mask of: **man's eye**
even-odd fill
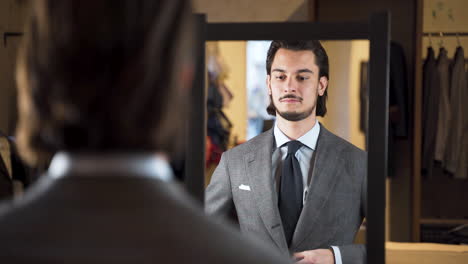
[[[309,77],[303,76],[298,76],[297,79],[301,81],[304,81],[309,79]]]
[[[276,76],[276,79],[280,80],[284,80],[285,78],[285,76],[283,75],[279,75],[281,76]]]

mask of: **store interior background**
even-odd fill
[[[194,12],[206,14],[208,22],[282,22],[289,21],[334,22],[365,20],[374,12],[386,9],[391,12],[391,39],[399,43],[403,48],[406,58],[408,90],[408,137],[399,139],[394,142],[397,154],[395,177],[387,179],[386,232],[386,241],[401,242],[420,242],[421,224],[431,220],[423,216],[421,212],[426,212],[433,206],[444,206],[463,211],[467,216],[468,181],[457,182],[457,191],[443,190],[438,194],[434,192],[434,186],[421,178],[421,153],[422,65],[430,39],[423,36],[423,32],[468,32],[468,1],[462,0],[292,0],[193,0]],[[330,58],[329,112],[321,122],[330,130],[361,148],[365,149],[365,137],[359,128],[359,111],[360,63],[368,58],[369,41],[363,40],[353,41],[328,41],[323,43]],[[241,141],[246,139],[247,114],[246,87],[246,42],[219,42],[218,46],[224,60],[229,67],[229,76],[225,81],[233,95],[233,100],[224,110],[233,124],[231,134]],[[16,93],[14,79],[16,52],[21,37],[12,37],[0,44],[0,129],[11,134],[16,120]],[[0,33],[11,32],[21,32],[28,5],[28,0],[1,0],[0,5]],[[451,58],[458,44],[455,37],[447,37],[432,36],[432,43],[437,56],[438,44],[441,39]],[[468,50],[468,37],[460,35],[459,40],[462,47]],[[468,223],[468,218],[440,219],[455,223]],[[436,261],[438,256],[430,255],[414,255],[415,259],[425,257]],[[450,8],[453,19],[445,15]],[[439,11],[437,18],[433,16],[434,9]],[[462,249],[465,258],[468,254],[468,250]],[[395,257],[400,250],[395,246]],[[411,252],[405,252],[407,258]],[[419,248],[414,250],[425,251]]]
[[[468,219],[453,217],[444,219],[428,216],[421,216],[421,212],[432,212],[431,207],[451,207],[451,211],[463,210],[468,213],[466,206],[462,206],[456,201],[465,200],[464,190],[468,190],[467,182],[442,182],[447,188],[440,189],[440,181],[428,180],[419,180],[419,188],[416,182],[421,176],[419,164],[420,153],[416,153],[417,145],[421,144],[421,127],[416,127],[420,119],[420,103],[422,64],[430,44],[429,37],[425,36],[418,39],[415,35],[424,32],[466,32],[468,28],[468,20],[464,15],[464,11],[468,11],[468,1],[444,1],[426,0],[419,1],[377,1],[371,4],[365,1],[352,2],[356,6],[367,6],[368,10],[361,8],[355,12],[345,12],[345,10],[354,10],[347,1],[332,1],[325,3],[317,1],[311,6],[310,2],[297,1],[297,8],[289,15],[278,12],[278,18],[282,17],[289,21],[306,21],[337,22],[341,20],[365,19],[371,12],[386,8],[392,12],[392,40],[403,46],[407,67],[407,108],[408,136],[393,141],[396,155],[394,175],[387,180],[387,214],[386,237],[388,241],[419,241],[421,223],[444,222],[455,224],[468,223]],[[359,92],[361,84],[361,62],[369,60],[369,42],[365,40],[352,41],[322,41],[330,60],[330,78],[327,117],[319,119],[327,128],[360,148],[365,149],[365,135],[360,129],[360,103]],[[226,65],[228,76],[224,81],[233,94],[231,102],[223,109],[233,124],[231,132],[231,144],[236,140],[241,142],[247,139],[248,100],[246,84],[247,42],[237,41],[222,41],[216,43],[223,61]],[[230,1],[226,1],[226,8],[232,10],[238,8],[246,10],[241,17],[225,18],[208,14],[208,22],[229,22],[270,21],[260,8],[254,9],[254,5],[242,7],[229,5]],[[430,37],[437,56],[441,40],[451,58],[454,54],[459,41],[463,48],[468,46],[468,37],[441,36],[437,34]],[[421,17],[421,28],[416,28],[417,14]],[[419,8],[422,3],[425,8]],[[415,61],[418,56],[421,61]],[[457,212],[448,214],[457,215]],[[451,13],[452,19],[447,15]]]

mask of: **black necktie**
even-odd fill
[[[278,203],[279,209],[288,246],[290,246],[293,234],[303,206],[303,181],[300,166],[295,154],[296,152],[303,144],[295,140],[287,143],[288,151],[286,158],[283,163]]]

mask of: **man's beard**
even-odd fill
[[[278,114],[285,119],[289,121],[294,121],[294,122],[303,120],[304,119],[305,119],[311,115],[313,111],[313,107],[312,107],[306,111],[300,112],[281,112],[277,110],[277,114]]]
[[[289,121],[291,121],[295,122],[303,120],[307,118],[313,113],[315,106],[314,104],[311,108],[306,110],[307,111],[299,112],[289,112],[287,111],[283,112],[279,111],[277,107],[275,105],[276,111],[276,113],[280,115],[283,118]],[[280,100],[284,98],[293,98],[300,99],[301,102],[303,98],[299,98],[293,95],[287,95],[281,98],[280,99]]]

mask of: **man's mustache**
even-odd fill
[[[279,100],[288,99],[295,99],[301,101],[303,101],[303,98],[299,96],[292,94],[287,94],[279,98]]]

